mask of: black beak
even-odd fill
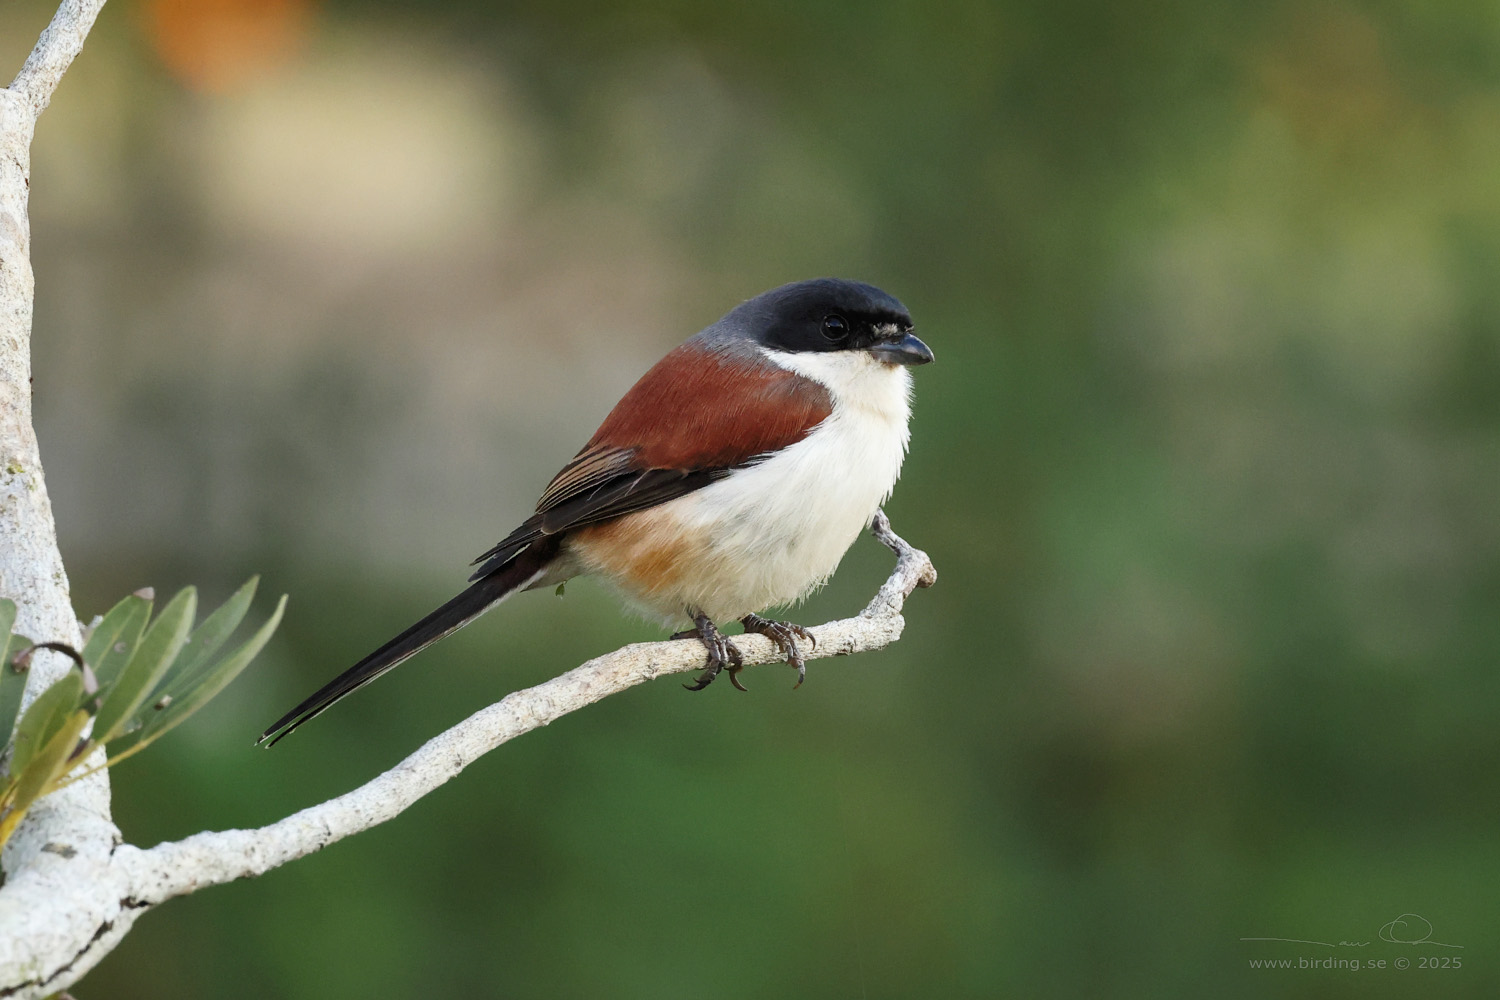
[[[868,352],[878,360],[886,363],[910,366],[927,364],[934,360],[933,352],[927,345],[915,336],[907,333],[898,340],[876,344],[869,348]]]

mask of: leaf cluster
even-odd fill
[[[272,614],[250,637],[225,655],[217,655],[246,616],[258,584],[254,576],[194,629],[198,593],[192,586],[179,591],[152,619],[153,597],[148,590],[128,596],[112,608],[93,630],[81,652],[56,643],[36,643],[11,631],[16,615],[15,603],[0,598],[0,745],[9,757],[0,780],[0,845],[4,844],[31,806],[42,797],[91,772],[77,769],[98,747],[107,747],[107,767],[144,749],[187,718],[233,680],[263,648],[281,620],[286,601],[283,594]],[[65,676],[42,692],[22,714],[20,705],[31,658],[38,649],[52,649],[67,653],[76,662]]]

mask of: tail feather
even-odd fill
[[[456,631],[513,593],[532,584],[545,573],[557,550],[554,544],[533,544],[504,566],[487,575],[336,677],[272,724],[256,742],[269,748],[303,724],[321,713],[346,696],[397,666],[426,647]]]

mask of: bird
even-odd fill
[[[726,668],[736,689],[743,656],[717,624],[738,619],[744,630],[768,636],[803,683],[806,667],[799,641],[816,642],[800,625],[761,617],[761,611],[794,603],[824,583],[894,489],[908,447],[912,367],[933,362],[933,351],[914,334],[910,313],[900,301],[869,283],[823,277],[780,286],[742,303],[665,355],[625,393],[590,439],[545,487],[532,515],[478,558],[466,589],[323,686],[276,721],[256,741],[269,747],[350,694],[518,592],[560,585],[573,577],[592,573],[613,585],[632,605],[665,622],[693,621],[673,639],[697,638],[706,650],[706,665],[689,689],[702,690]]]

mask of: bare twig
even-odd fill
[[[48,104],[66,70],[81,50],[85,39],[106,0],[63,0],[58,9],[9,89],[24,96],[34,120]]]
[[[666,641],[630,645],[596,658],[540,685],[513,693],[427,742],[395,767],[355,790],[258,830],[205,833],[144,851],[122,847],[123,862],[131,867],[135,898],[145,906],[213,884],[257,875],[394,817],[491,750],[512,739],[613,694],[661,676],[702,669],[704,652],[697,643]],[[876,536],[898,553],[897,566],[874,600],[860,615],[810,629],[817,641],[808,659],[881,649],[896,640],[903,630],[902,605],[913,589],[934,583],[937,576],[929,558],[892,533],[882,513],[877,516]],[[747,666],[782,662],[783,654],[766,637],[735,636]]]

